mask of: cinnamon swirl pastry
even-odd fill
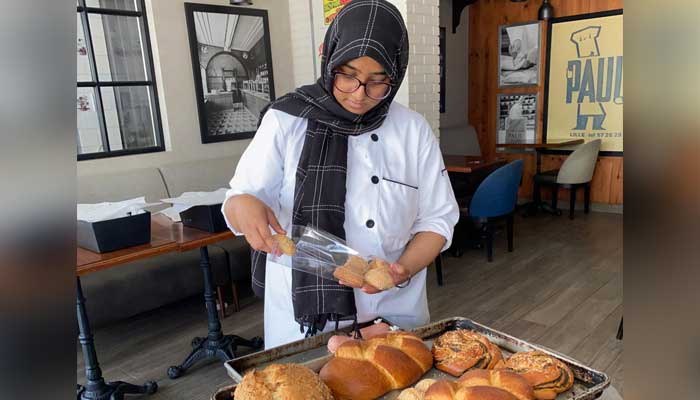
[[[440,336],[433,344],[432,351],[436,368],[454,376],[460,376],[466,371],[472,369],[493,369],[496,364],[503,359],[501,350],[482,335],[472,331],[463,329],[449,331]]]
[[[558,393],[564,392],[570,389],[574,383],[574,376],[572,371],[566,364],[554,357],[539,351],[531,351],[529,352],[520,352],[513,355],[499,366],[517,373],[524,377],[533,387],[537,399],[546,400],[555,399]]]

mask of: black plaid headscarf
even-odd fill
[[[321,77],[315,84],[303,86],[271,103],[268,107],[308,120],[305,140],[297,168],[293,210],[293,223],[304,226],[309,225],[326,231],[343,239],[347,238],[344,231],[348,140],[348,135],[357,136],[376,129],[382,125],[394,97],[405,75],[409,56],[407,31],[400,12],[386,0],[354,0],[342,9],[329,27],[324,40]],[[311,335],[323,329],[328,320],[335,321],[357,318],[353,289],[294,269],[292,273],[292,297],[296,322]],[[369,56],[382,65],[394,86],[389,96],[368,112],[360,116],[347,111],[333,97],[333,70],[345,63],[363,56]],[[252,259],[253,267],[253,289],[259,297],[264,297],[265,268],[266,258],[264,253],[254,252]]]

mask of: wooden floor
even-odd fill
[[[464,316],[515,336],[562,352],[610,375],[614,388],[623,393],[622,341],[616,340],[615,336],[622,313],[622,215],[595,213],[586,216],[578,212],[575,220],[545,215],[525,219],[517,217],[515,227],[515,252],[506,252],[504,233],[497,237],[494,262],[488,263],[483,252],[476,250],[468,251],[460,258],[445,258],[443,267],[445,283],[443,287],[437,287],[434,268],[430,267],[428,278],[428,293],[432,321],[454,316]],[[148,399],[167,399],[208,400],[214,389],[232,383],[220,362],[196,367],[178,380],[167,379],[166,367],[181,363],[189,350],[192,337],[206,334],[205,310],[201,299],[191,299],[99,329],[94,332],[99,360],[106,379],[141,383],[146,380],[157,380],[160,389]],[[242,301],[242,310],[221,321],[225,332],[250,337],[263,334],[263,302],[249,297]],[[78,347],[77,362],[79,383],[85,382],[82,355]]]

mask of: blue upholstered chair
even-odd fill
[[[517,195],[523,169],[523,160],[516,160],[491,173],[479,186],[473,196],[468,211],[469,215],[480,227],[481,237],[486,243],[488,261],[493,261],[493,246],[494,222],[505,217],[507,230],[508,250],[513,252],[513,214],[517,201]]]
[[[488,261],[493,261],[493,245],[494,223],[501,219],[506,218],[508,246],[508,251],[513,251],[513,235],[514,211],[517,201],[517,196],[523,169],[523,160],[516,160],[495,170],[480,183],[471,199],[468,209],[462,216],[473,219],[479,226],[480,236],[486,243]],[[434,261],[436,270],[438,285],[442,286],[443,282],[442,271],[442,254],[439,254]]]

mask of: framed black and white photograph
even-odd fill
[[[539,81],[540,47],[540,22],[500,26],[499,45],[499,87],[522,86],[538,85]]]
[[[497,127],[497,144],[524,143],[536,143],[537,102],[538,94],[498,94],[497,114],[498,118]]]
[[[275,99],[267,10],[189,3],[185,3],[186,19],[191,52],[202,142],[207,143],[253,138],[261,110],[271,101]]]

